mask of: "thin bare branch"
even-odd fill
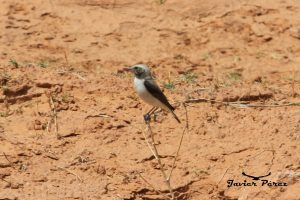
[[[142,180],[149,186],[157,193],[167,198],[169,198],[169,197],[160,191],[156,189],[153,185],[142,176],[140,172],[137,172],[137,173]]]
[[[171,196],[170,199],[173,200],[174,198],[174,193],[171,185],[169,180],[168,179],[167,175],[164,169],[157,149],[155,143],[154,135],[151,128],[149,121],[147,124],[147,131],[149,136],[150,134],[150,137],[152,145],[152,152],[156,159],[158,163],[159,167],[164,179],[164,181],[168,188]]]
[[[276,104],[270,104],[272,105],[264,104],[250,104],[247,102],[235,101],[237,102],[227,102],[210,99],[202,98],[199,98],[195,99],[189,99],[184,102],[185,103],[198,103],[205,102],[220,103],[224,105],[226,105],[239,108],[261,108],[274,107],[278,107],[295,106],[300,106],[300,103],[294,103]]]
[[[228,167],[225,171],[224,173],[218,182],[217,185],[219,185],[219,184],[223,179],[224,177],[227,173],[230,167]]]
[[[155,153],[152,148],[152,146],[149,141],[147,136],[146,135],[144,131],[142,132],[145,139],[145,141],[152,154],[154,155],[155,159],[159,159]]]
[[[243,172],[244,170],[248,164],[251,160],[257,157],[265,152],[271,152],[272,154],[272,158],[269,166],[267,171],[265,172],[269,172],[271,169],[272,168],[275,157],[275,150],[273,149],[268,149],[264,150],[256,154],[250,158],[246,160],[243,167]]]
[[[63,167],[57,166],[58,168],[63,170],[75,176],[76,176],[76,177],[80,182],[84,182],[83,181],[80,177],[80,176],[73,172],[68,169],[67,169]]]
[[[80,79],[85,81],[87,79],[83,77],[79,74],[75,72],[70,73],[79,78],[80,78]]]
[[[58,127],[57,116],[57,112],[54,102],[52,94],[50,94],[49,97],[49,102],[52,114],[52,118],[50,124],[53,120],[55,128],[55,131],[57,138],[60,138],[60,136],[58,132]],[[50,125],[49,123],[49,126],[47,125],[48,128]]]
[[[106,113],[100,113],[98,114],[94,114],[88,115],[84,118],[86,119],[91,118],[101,117],[105,118],[109,118],[113,117],[113,116],[105,114]]]
[[[176,154],[174,158],[170,172],[167,180],[170,181],[172,174],[173,170],[174,170],[177,159],[178,158],[180,149],[182,145],[183,138],[185,134],[185,132],[188,132],[189,126],[188,114],[187,109],[185,104],[183,103],[182,105],[184,106],[186,119],[186,123],[180,139],[180,140],[177,151],[176,150]]]
[[[3,154],[6,160],[12,165],[15,163],[11,162],[5,152],[3,152]]]

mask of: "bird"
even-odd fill
[[[148,104],[153,106],[153,108],[148,112],[144,115],[145,122],[146,121],[150,121],[150,117],[152,113],[153,113],[159,108],[166,111],[171,113],[178,123],[182,123],[181,122],[174,112],[175,108],[170,104],[167,98],[162,91],[153,78],[151,74],[151,72],[149,68],[146,64],[137,64],[132,66],[128,69],[134,74],[134,87],[138,95],[142,100]]]

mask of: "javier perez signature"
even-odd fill
[[[247,182],[249,181],[244,180],[244,182],[235,182],[235,181],[231,179],[227,181],[227,186],[228,188],[233,187],[238,187],[257,186],[261,186],[276,187],[287,186],[289,185],[285,182],[278,182],[270,181],[266,179],[259,180],[261,179],[259,178],[264,178],[271,175],[271,173],[270,171],[267,175],[261,176],[256,176],[248,175],[244,172],[242,172],[242,175],[247,177],[252,178],[253,181],[251,182]],[[261,182],[256,182],[259,181]]]
[[[260,180],[260,182],[256,182],[252,181],[253,182],[249,182],[245,180],[243,181],[245,182],[236,182],[233,180],[227,180],[227,184],[228,184],[227,186],[228,188],[233,187],[239,187],[256,186],[266,186],[273,187],[288,186],[287,183],[283,182],[277,182],[266,180]]]

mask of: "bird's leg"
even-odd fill
[[[159,112],[160,112],[162,111],[157,109],[159,108],[156,108],[153,112],[152,114],[155,122],[157,118]]]
[[[157,110],[159,108],[155,107],[153,108],[155,109],[151,109],[151,113],[150,111],[149,114],[150,115],[154,114]]]
[[[149,123],[151,119],[151,114],[154,114],[152,113],[158,109],[156,107],[152,107],[144,116],[144,119],[146,123]]]
[[[156,106],[154,110],[151,110],[153,111],[149,114],[150,116],[153,115],[154,120],[156,123],[156,117],[157,117],[156,113],[158,112],[156,112],[158,109]]]

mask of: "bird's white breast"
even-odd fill
[[[134,78],[134,85],[135,89],[139,96],[140,96],[147,92],[147,91],[144,84],[144,79],[142,79]]]

